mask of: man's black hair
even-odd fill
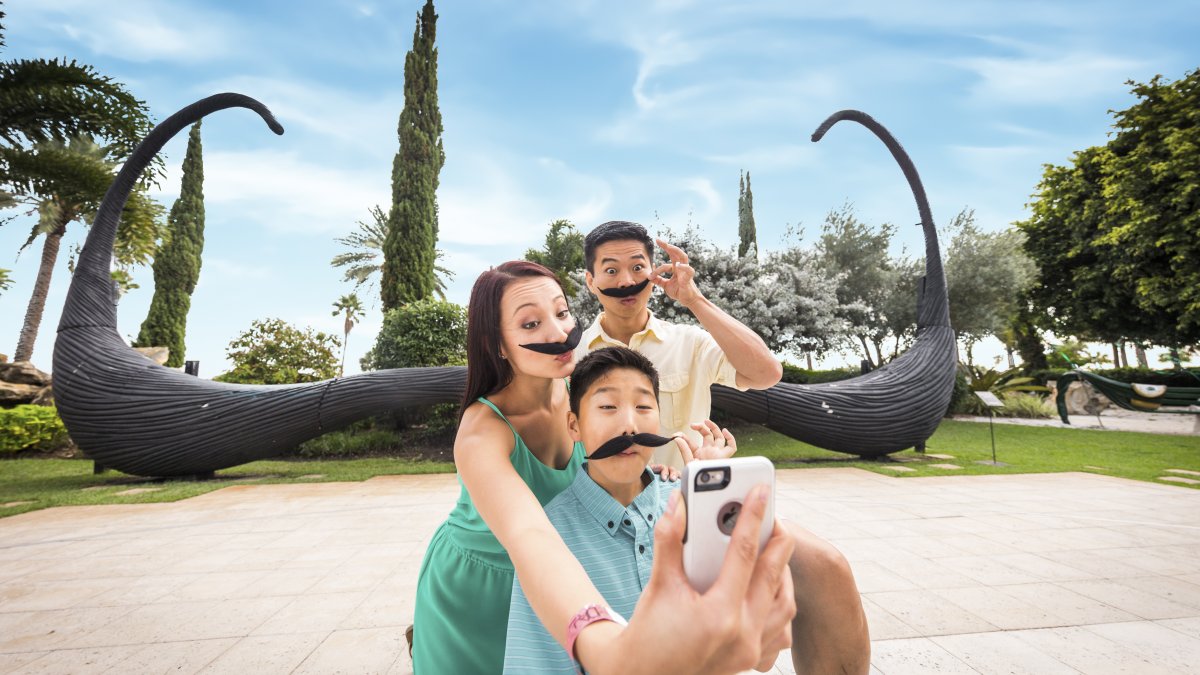
[[[593,266],[595,262],[596,249],[602,244],[613,241],[630,240],[642,243],[646,250],[647,264],[652,266],[653,258],[654,242],[642,225],[627,221],[608,221],[597,226],[587,234],[584,241],[585,269],[594,274]]]
[[[656,400],[659,393],[659,380],[658,373],[650,360],[639,352],[625,347],[607,347],[589,353],[578,362],[570,379],[570,410],[578,416],[582,399],[595,382],[608,373],[619,368],[629,368],[643,373],[650,380]]]

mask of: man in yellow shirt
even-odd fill
[[[759,336],[710,302],[699,291],[685,251],[662,240],[656,242],[668,254],[669,262],[655,268],[652,257],[654,242],[640,224],[614,220],[598,226],[585,237],[586,284],[604,309],[583,335],[575,353],[577,360],[592,350],[608,346],[626,346],[641,352],[649,358],[660,374],[660,433],[667,435],[681,431],[695,438],[701,433],[690,425],[709,418],[711,402],[709,388],[714,382],[743,389],[765,389],[779,382],[783,369]],[[843,555],[833,546],[793,523],[783,523],[797,544],[789,564],[797,610],[792,626],[792,659],[796,673],[839,673],[866,675],[870,660],[870,639],[866,618],[851,568]],[[646,307],[654,284],[694,314],[703,328],[669,323],[653,316]],[[678,451],[654,454],[652,462],[681,467]]]
[[[598,226],[585,237],[585,277],[588,288],[598,299],[604,309],[583,335],[576,352],[576,360],[591,351],[608,346],[628,347],[647,355],[660,374],[660,428],[666,436],[681,431],[699,442],[700,434],[691,425],[709,419],[711,409],[710,385],[716,383],[742,390],[769,388],[780,381],[782,367],[759,336],[705,298],[698,288],[685,251],[661,239],[657,241],[671,261],[655,269],[653,262],[654,243],[642,225],[623,221],[609,221]],[[661,288],[670,298],[693,313],[702,327],[669,323],[653,316],[647,306],[655,285]],[[683,468],[679,453],[668,447],[656,449],[651,462]]]

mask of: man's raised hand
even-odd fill
[[[689,259],[686,253],[680,248],[661,239],[656,239],[657,245],[665,251],[670,262],[659,266],[650,273],[649,278],[657,286],[662,288],[669,297],[685,307],[690,307],[692,303],[703,297],[694,280],[694,269],[688,264]],[[670,274],[669,278],[664,277],[665,274]]]

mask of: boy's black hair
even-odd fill
[[[659,380],[658,373],[649,358],[634,350],[623,347],[607,347],[589,353],[577,363],[570,380],[570,410],[578,416],[582,399],[595,382],[608,373],[619,368],[629,368],[643,373],[650,381],[656,400],[659,393]]]
[[[585,269],[594,274],[593,266],[595,262],[596,249],[602,244],[613,241],[630,240],[642,243],[646,249],[647,259],[647,264],[653,265],[653,258],[654,242],[642,225],[627,221],[608,221],[596,227],[587,234],[584,241]]]

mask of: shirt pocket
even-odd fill
[[[681,431],[687,422],[687,390],[690,380],[690,372],[685,371],[675,373],[660,375],[659,382],[660,400],[669,403],[670,409],[670,415],[661,421],[671,426],[670,432]]]

